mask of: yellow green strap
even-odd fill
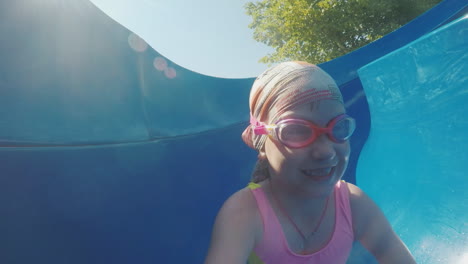
[[[261,187],[262,186],[258,184],[253,182],[249,182],[248,187],[249,188],[252,190],[256,189]]]
[[[252,252],[248,259],[247,263],[250,264],[266,264],[253,252]]]

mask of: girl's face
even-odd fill
[[[265,153],[270,165],[270,175],[284,186],[292,187],[297,190],[301,190],[309,194],[319,197],[328,195],[333,189],[338,180],[340,180],[346,170],[350,153],[350,148],[349,141],[342,143],[337,143],[329,139],[326,134],[321,134],[316,140],[306,147],[293,149],[285,146],[280,142],[271,137],[268,138],[265,144]],[[345,113],[344,106],[339,102],[335,100],[325,100],[312,103],[300,105],[288,111],[281,115],[279,120],[289,118],[308,120],[318,126],[322,127],[326,127],[329,122],[339,115]]]

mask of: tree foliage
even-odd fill
[[[302,60],[318,64],[345,54],[378,39],[403,25],[441,1],[442,0],[263,0],[256,2],[250,2],[245,5],[246,12],[253,20],[249,27],[254,30],[254,39],[274,48],[275,52],[260,59],[261,62],[269,64],[289,60]]]

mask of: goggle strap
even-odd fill
[[[263,135],[268,134],[267,128],[266,127],[264,123],[260,122],[257,120],[251,114],[250,116],[250,123],[253,131],[255,135]]]

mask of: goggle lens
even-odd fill
[[[349,139],[355,130],[355,120],[349,116],[343,115],[332,120],[326,128],[320,128],[305,120],[290,119],[279,122],[276,128],[276,134],[279,140],[288,147],[295,148],[299,148],[304,147],[312,143],[321,133],[326,133],[331,140],[338,143],[342,143]]]
[[[335,140],[335,141],[342,142],[346,141],[353,133],[355,129],[355,120],[349,117],[347,117],[337,121],[334,125],[332,129],[332,135]]]
[[[281,124],[278,128],[278,133],[280,141],[295,145],[300,144],[309,140],[314,137],[314,133],[313,129],[305,124],[297,123],[297,124],[290,122],[291,123],[287,123]]]

